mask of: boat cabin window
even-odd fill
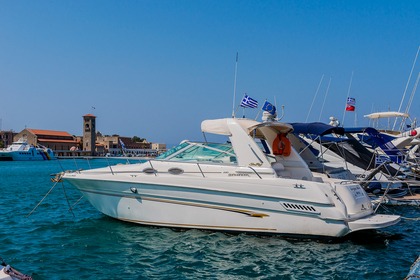
[[[155,158],[157,159],[165,159],[169,158],[174,154],[183,149],[189,145],[188,142],[183,142],[177,146],[174,147],[165,152],[160,155]]]

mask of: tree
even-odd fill
[[[144,142],[145,140],[145,138],[141,138],[137,136],[133,136],[132,139],[133,142],[135,143],[140,142]]]

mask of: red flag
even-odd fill
[[[349,105],[346,106],[346,111],[355,111],[355,106]]]

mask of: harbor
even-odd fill
[[[417,92],[420,81],[420,2],[415,0],[397,1],[271,1],[146,0],[138,1],[93,0],[86,1],[2,0],[0,12],[0,136],[0,208],[3,218],[0,227],[0,280],[147,279],[299,280],[304,279],[336,280],[359,279],[387,280],[420,278],[420,101]]]
[[[108,279],[112,278],[129,279],[168,279],[224,278],[228,276],[236,279],[257,278],[287,278],[298,279],[315,276],[319,279],[404,279],[416,257],[416,248],[420,247],[419,240],[420,228],[418,219],[418,207],[406,206],[381,208],[381,213],[401,215],[403,219],[398,225],[378,231],[339,240],[303,239],[197,230],[178,230],[131,224],[112,219],[98,212],[84,199],[78,201],[82,195],[71,186],[58,184],[31,215],[28,215],[54,185],[50,180],[51,174],[65,170],[87,169],[91,167],[107,166],[108,162],[103,159],[84,160],[83,159],[35,162],[0,162],[0,169],[2,197],[1,208],[4,212],[0,233],[0,239],[3,245],[2,257],[20,271],[30,275],[35,279]],[[115,164],[126,162],[113,159]]]

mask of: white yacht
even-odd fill
[[[350,181],[329,178],[325,175],[311,172],[307,165],[290,144],[286,135],[294,129],[290,125],[278,122],[259,122],[249,119],[228,118],[203,121],[201,126],[202,132],[228,136],[229,140],[223,144],[205,143],[185,141],[157,158],[141,163],[111,166],[103,168],[81,171],[66,171],[59,176],[80,190],[93,206],[104,214],[124,221],[147,225],[181,228],[189,228],[285,235],[340,237],[356,231],[382,228],[396,224],[400,220],[400,216],[375,214],[370,199],[361,186]]]
[[[39,145],[36,146],[28,144],[27,140],[24,138],[20,138],[19,140],[14,142],[6,148],[0,150],[0,161],[35,161],[56,159],[53,151],[49,148]]]

